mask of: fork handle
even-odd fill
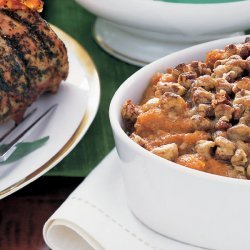
[[[54,104],[40,116],[30,125],[21,133],[14,139],[3,148],[0,153],[0,162],[6,161],[10,156],[16,149],[16,145],[23,140],[26,134],[40,121],[49,113],[53,110],[58,106],[58,104]]]

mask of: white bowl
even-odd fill
[[[123,124],[121,116],[121,107],[126,100],[131,99],[136,103],[140,100],[143,92],[155,72],[162,71],[169,67],[175,66],[180,63],[188,63],[193,60],[203,60],[207,51],[217,48],[223,48],[228,44],[241,42],[245,41],[245,36],[219,40],[195,46],[172,54],[144,67],[125,81],[116,92],[111,102],[109,114],[117,149],[122,162],[122,171],[127,194],[128,204],[132,211],[144,224],[163,235],[191,244],[211,249],[229,250],[242,249],[249,249],[250,215],[250,181],[217,176],[187,168],[159,157],[142,148],[129,138],[123,130]]]
[[[107,51],[117,57],[131,63],[139,65],[143,65],[153,61],[170,53],[190,46],[202,42],[217,39],[231,35],[236,32],[241,32],[250,27],[250,17],[249,13],[250,5],[250,1],[243,1],[226,3],[208,4],[189,4],[173,3],[149,0],[75,0],[81,5],[99,17],[94,28],[94,35],[99,44]]]

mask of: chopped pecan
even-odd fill
[[[166,112],[170,117],[174,117],[182,115],[185,113],[187,106],[187,105],[184,99],[180,96],[176,94],[170,92],[166,92],[161,96],[160,101],[160,106],[164,112]]]
[[[244,44],[238,48],[238,54],[244,59],[246,59],[249,55],[250,57],[250,44],[248,43],[249,44]]]
[[[144,148],[146,148],[148,143],[147,142],[147,141],[138,135],[134,133],[133,132],[130,136],[131,139],[139,145]]]
[[[156,97],[160,97],[162,95],[166,92],[171,92],[181,96],[185,94],[186,93],[186,89],[181,85],[179,83],[169,82],[158,82],[158,84],[156,86],[155,95]]]
[[[225,131],[218,130],[213,133],[212,134],[212,139],[214,140],[218,137],[222,137],[227,138],[227,132]]]
[[[246,175],[249,180],[250,176],[250,166],[249,164],[246,170]]]
[[[234,93],[235,93],[243,89],[248,90],[250,91],[250,78],[248,77],[243,77],[242,79],[236,82],[235,83],[232,89]]]
[[[137,118],[139,114],[139,109],[136,105],[135,106],[131,100],[127,100],[122,107],[121,114],[124,121],[125,126],[128,132],[132,132],[134,128],[133,128]]]
[[[246,171],[244,167],[242,166],[234,166],[234,168],[240,175],[245,176],[246,175]],[[237,178],[239,178],[238,175]]]
[[[231,162],[234,167],[240,166],[244,166],[242,167],[246,166],[246,164],[248,161],[247,156],[244,150],[242,149],[237,149],[231,159]]]
[[[230,140],[236,141],[240,140],[246,142],[250,142],[250,127],[244,124],[238,124],[228,129],[227,134]]]
[[[190,88],[194,80],[197,76],[195,73],[191,72],[183,72],[185,73],[181,73],[178,77],[178,83],[185,87],[186,88]]]
[[[220,104],[215,107],[215,116],[216,118],[220,118],[224,116],[229,119],[228,120],[228,121],[232,119],[232,115],[234,111],[234,108],[226,104]]]
[[[205,63],[198,61],[193,61],[192,63],[191,61],[190,67],[194,73],[195,72],[198,75],[196,76],[209,75],[211,74],[211,70],[206,63]]]
[[[244,150],[247,154],[248,155],[250,156],[249,152],[250,154],[250,149],[249,145],[250,147],[249,143],[246,143],[242,141],[238,140],[237,142],[236,140],[236,145],[238,149],[240,149]]]
[[[234,99],[233,104],[239,104],[243,105],[245,109],[248,108],[250,108],[250,95],[249,95],[250,92],[250,91],[240,90],[242,91],[240,91],[236,94],[235,101]],[[245,95],[241,96],[240,94],[239,96],[239,93],[243,93],[243,91]],[[249,93],[247,93],[247,95],[246,92],[248,92],[249,92]]]
[[[213,129],[214,125],[214,122],[206,118],[199,115],[193,115],[191,118],[192,123],[195,130],[203,130],[205,131]]]
[[[235,56],[230,56],[229,58],[219,61],[220,65],[216,66],[215,66],[213,75],[212,76],[216,78],[224,78],[231,81],[229,82],[231,82],[234,80],[243,73],[243,71],[247,69],[248,67],[246,60],[243,60],[240,56],[234,55]]]
[[[233,55],[237,54],[237,46],[234,44],[229,44],[231,45],[227,45],[225,48],[225,52],[226,58],[228,58]]]
[[[178,65],[172,70],[172,75],[176,78],[174,79],[178,79],[179,75],[185,72],[188,72],[189,70],[189,68],[186,64],[182,63]]]
[[[248,108],[247,108],[244,113],[242,117],[240,118],[239,123],[244,124],[248,126],[250,126],[250,109]]]
[[[192,97],[192,101],[195,105],[202,104],[210,104],[214,98],[214,94],[212,93],[207,91],[201,87],[195,87],[193,88]]]
[[[245,109],[243,105],[241,104],[233,104],[234,111],[233,115],[233,119],[235,120],[239,120],[242,116],[243,112],[244,114]]]
[[[173,143],[170,144],[162,145],[163,146],[157,147],[151,150],[151,152],[161,157],[171,161],[175,161],[176,158],[177,160],[178,154],[179,156],[177,144]]]
[[[216,81],[215,80],[215,79],[208,75],[204,75],[199,77],[193,82],[192,86],[195,87],[202,87],[206,90],[210,90],[215,88]]]
[[[217,146],[215,153],[215,155],[218,159],[223,160],[230,160],[231,158],[234,154],[236,147],[235,143],[234,143],[227,139],[223,137],[219,136],[220,137],[216,137],[214,141],[216,146]]]
[[[200,155],[205,157],[206,159],[210,159],[211,157],[211,151],[214,146],[215,146],[215,142],[211,141],[203,140],[201,140],[197,142],[195,148],[196,152]]]
[[[231,126],[232,128],[232,125],[229,121],[228,117],[224,116],[223,116],[216,122],[215,126],[215,130],[216,129],[221,131],[229,129]]]
[[[215,109],[216,105],[223,104],[231,105],[231,103],[230,99],[225,90],[221,90],[215,94],[213,99],[212,101],[212,105]]]
[[[246,57],[246,61],[248,66],[247,67],[247,71],[250,72],[250,55],[247,59]]]
[[[233,85],[225,79],[223,78],[217,78],[216,80],[215,78],[215,83],[216,91],[219,92],[220,90],[224,90],[227,94],[230,94],[232,91]]]
[[[198,106],[198,110],[197,110],[200,116],[201,115],[203,117],[213,117],[215,115],[213,107],[209,104],[199,104]]]

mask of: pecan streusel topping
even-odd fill
[[[146,149],[159,156],[190,168],[214,174],[235,178],[250,179],[250,38],[246,38],[244,43],[227,45],[224,49],[216,49],[207,53],[205,61],[193,61],[187,64],[182,63],[173,68],[168,68],[165,73],[157,72],[152,78],[140,104],[135,104],[130,100],[124,103],[122,110],[122,115],[127,132],[131,139]]]

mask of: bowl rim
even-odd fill
[[[219,39],[222,32],[225,34],[230,34],[250,28],[249,27],[249,23],[250,17],[248,11],[250,5],[250,1],[246,0],[242,1],[223,3],[195,4],[183,3],[176,3],[148,0],[124,0],[120,1],[112,0],[75,0],[86,9],[96,15],[112,22],[117,25],[122,26],[121,28],[128,27],[137,29],[139,31],[144,30],[166,34],[178,34],[182,36],[191,36],[195,38],[205,35],[212,36],[216,35]],[[226,22],[221,22],[222,17],[228,21]],[[216,15],[213,13],[220,13],[220,15]]]
[[[170,163],[167,167],[175,171],[204,179],[209,181],[220,182],[230,184],[244,185],[250,186],[250,180],[240,179],[221,176],[204,172],[186,167],[181,166],[175,162],[169,161],[158,156],[154,154],[143,148],[129,138],[121,126],[117,114],[119,114],[121,108],[119,105],[119,100],[121,96],[123,96],[124,91],[131,85],[135,78],[142,76],[146,72],[153,68],[159,67],[163,65],[166,61],[170,61],[174,58],[193,49],[201,49],[205,47],[212,47],[217,48],[216,45],[224,46],[230,43],[244,41],[245,38],[250,36],[250,35],[244,35],[228,38],[220,39],[204,43],[190,47],[168,55],[153,62],[143,67],[130,76],[129,78],[122,83],[115,93],[111,100],[109,108],[109,117],[114,136],[117,136],[124,143],[130,147],[144,157],[149,157],[158,162],[162,165],[167,162]]]
[[[192,6],[203,7],[204,5],[209,6],[227,5],[244,5],[249,0],[235,0],[230,2],[210,3],[190,3],[174,2],[170,2],[162,0],[153,0],[148,1],[142,0],[135,0],[137,1],[131,0],[127,0],[123,3],[135,5],[138,4],[139,6],[142,2],[144,6],[157,6],[162,7],[163,5],[168,6],[173,6],[175,5],[179,7],[182,6]],[[98,3],[100,5],[101,0],[91,0],[93,1],[85,0],[75,0],[80,4],[85,4],[89,6],[95,5],[95,3]],[[117,3],[117,1],[115,0],[102,0],[102,2],[106,2],[104,3],[110,2]]]
[[[222,3],[181,3],[167,2],[159,0],[135,0],[137,1],[131,0],[122,1],[110,0],[76,0],[77,3],[92,11],[92,12],[105,14],[109,15],[107,19],[114,19],[110,17],[112,16],[117,17],[112,9],[118,7],[118,13],[123,15],[127,12],[131,11],[131,9],[134,9],[134,13],[145,13],[143,12],[148,10],[160,12],[164,12],[169,10],[180,10],[180,7],[187,8],[192,8],[192,10],[198,10],[206,13],[212,10],[217,10],[219,11],[224,10],[225,7],[230,8],[234,8],[234,10],[238,9],[242,9],[244,7],[248,7],[250,4],[249,0],[244,0]],[[109,4],[113,4],[113,8],[110,8]],[[100,4],[101,2],[105,2],[105,5]],[[124,6],[126,7],[125,11],[122,7]],[[203,7],[206,6],[206,9]]]

